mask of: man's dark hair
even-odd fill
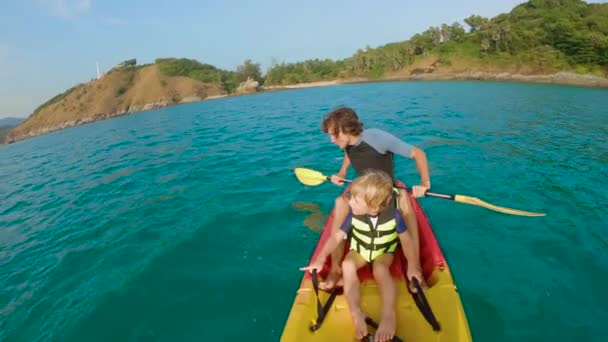
[[[338,135],[340,131],[346,134],[356,136],[360,135],[363,130],[363,126],[354,110],[347,107],[341,107],[330,112],[323,121],[322,126],[323,132]]]

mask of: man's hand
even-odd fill
[[[417,198],[424,197],[427,191],[430,190],[430,184],[427,185],[416,185],[412,187],[412,193],[415,198]]]
[[[339,186],[343,186],[344,182],[344,177],[340,175],[336,174],[335,174],[330,177],[332,183]]]

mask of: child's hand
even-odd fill
[[[308,266],[300,268],[301,271],[308,271],[313,272],[311,271],[315,270],[318,272],[320,272],[323,268],[324,265],[323,262],[317,262],[315,261]]]
[[[417,279],[422,289],[426,289],[428,287],[427,286],[422,275],[422,273],[419,269],[413,268],[408,268],[407,273],[407,277],[409,281],[409,285],[411,293],[415,293],[418,291],[417,290],[413,283],[412,279],[415,278]]]

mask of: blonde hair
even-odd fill
[[[375,170],[367,170],[364,174],[353,181],[350,192],[352,196],[361,196],[363,200],[371,210],[380,212],[387,207],[392,199],[393,185],[391,177],[383,171]]]

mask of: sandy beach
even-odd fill
[[[608,79],[594,75],[582,74],[578,74],[570,72],[561,72],[550,74],[527,75],[507,72],[496,73],[477,71],[469,71],[471,72],[453,73],[430,73],[406,76],[401,75],[397,76],[389,76],[378,79],[359,78],[355,78],[310,82],[282,86],[281,85],[263,86],[261,91],[271,91],[320,87],[344,84],[395,81],[425,81],[448,80],[466,80],[489,81],[521,82],[528,83],[539,83],[596,87],[608,88]]]

